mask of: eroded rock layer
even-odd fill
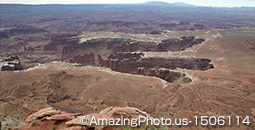
[[[191,82],[192,80],[186,76],[187,75],[179,72],[173,71],[170,69],[175,69],[180,68],[184,69],[201,70],[207,70],[215,67],[210,63],[211,61],[210,59],[198,58],[147,58],[143,58],[144,53],[119,53],[116,55],[110,55],[107,59],[103,60],[99,54],[98,59],[98,63],[102,66],[104,66],[110,68],[115,71],[127,73],[143,75],[150,76],[155,76],[165,80],[169,82],[173,82],[184,83]]]
[[[50,51],[54,54],[61,54],[61,61],[73,63],[78,63],[82,65],[88,65],[103,66],[111,69],[114,71],[133,74],[158,77],[172,83],[187,83],[192,81],[186,74],[176,71],[172,71],[179,68],[183,69],[202,70],[207,70],[214,67],[213,66],[210,59],[198,58],[178,58],[174,57],[170,58],[161,58],[153,57],[145,58],[143,52],[160,52],[177,51],[181,51],[191,47],[194,45],[201,44],[205,39],[199,39],[194,36],[183,36],[179,38],[170,38],[157,42],[142,41],[138,41],[133,39],[119,38],[98,38],[82,40],[79,34],[63,34],[61,35],[57,35],[52,37],[49,44],[44,46],[44,52]],[[35,48],[28,46],[27,48],[25,45],[24,50],[28,52],[31,52],[35,51]],[[179,26],[185,25],[189,25],[189,23],[181,22]]]
[[[112,54],[116,54],[119,52],[133,52],[137,51],[144,52],[150,51],[157,52],[178,51],[184,50],[195,45],[200,44],[205,40],[203,39],[197,39],[193,36],[184,36],[179,38],[175,38],[163,40],[159,43],[151,42],[137,41],[129,39],[119,38],[109,38],[91,39],[81,43],[78,43],[78,40],[70,36],[62,37],[57,36],[59,37],[52,38],[50,44],[45,46],[47,48],[44,50],[48,50],[48,47],[52,46],[52,50],[56,49],[56,46],[63,45],[64,45],[63,49],[62,50],[62,55],[66,57],[75,54],[80,51],[86,52],[87,51],[95,53],[95,54],[100,53],[100,50],[107,50],[109,51],[108,55]]]
[[[85,54],[84,55],[84,56],[77,55],[79,56],[74,56],[74,58],[72,59],[70,59],[70,63],[80,63],[82,65],[94,65],[95,63],[94,54],[92,53],[88,54],[89,55]]]
[[[11,71],[24,69],[23,68],[21,64],[20,59],[19,60],[18,56],[14,55],[10,55],[6,57],[2,60],[0,58],[0,65],[1,71]]]
[[[195,39],[195,37],[193,36],[183,36],[185,37],[180,37],[180,39],[168,39],[164,40],[160,43],[157,44],[152,42],[139,42],[123,44],[119,45],[115,47],[114,46],[113,53],[115,54],[118,52],[125,52],[142,51],[148,51],[161,52],[174,51],[178,51],[185,50],[185,49],[193,46],[194,45],[202,43],[205,40],[203,39]]]
[[[122,38],[108,38],[92,39],[88,39],[82,42],[79,42],[78,38],[73,35],[62,35],[53,37],[50,44],[45,46],[45,50],[57,50],[57,47],[62,48],[62,61],[67,61],[71,63],[79,63],[82,65],[90,65],[103,66],[119,72],[149,76],[155,76],[165,80],[169,82],[184,83],[190,82],[192,81],[187,75],[180,72],[175,71],[171,70],[179,68],[183,69],[202,70],[207,70],[214,67],[213,66],[210,59],[198,58],[158,58],[154,57],[148,58],[143,58],[144,53],[134,53],[137,52],[150,52],[148,51],[156,52],[181,51],[193,46],[194,45],[201,44],[205,39],[198,39],[193,36],[183,36],[179,38],[174,38],[162,40],[160,43],[140,41]],[[185,25],[189,23],[179,23]]]

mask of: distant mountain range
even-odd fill
[[[84,3],[78,4],[63,4],[59,3],[51,4],[33,4],[17,3],[19,4],[13,3],[1,3],[0,1],[0,6],[3,5],[41,5],[39,6],[44,5],[72,5],[70,6],[79,5],[143,5],[147,6],[145,5],[154,6],[164,6],[181,7],[207,7],[214,8],[214,6],[205,6],[189,4],[183,2],[179,2],[171,3],[160,1],[147,1],[149,2],[139,3],[107,3],[109,4],[105,3],[106,4],[100,3],[89,4]],[[247,9],[251,10],[250,9],[254,10],[255,8],[255,7],[249,6],[242,6],[240,7],[215,7],[218,8],[243,8]]]
[[[174,6],[189,7],[196,7],[196,5],[187,4],[183,2],[168,3],[167,2],[155,1],[147,1],[149,2],[141,3],[141,5],[155,5],[166,6],[170,6],[170,5]]]

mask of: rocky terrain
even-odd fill
[[[224,130],[253,130],[255,126],[255,58],[254,54],[255,42],[255,23],[254,8],[221,8],[167,5],[140,4],[136,5],[10,5],[0,4],[1,13],[0,22],[0,125],[0,129],[30,130],[59,130],[64,129],[69,130],[92,129],[99,130],[132,129],[152,129],[152,126],[141,126],[134,128],[127,126],[118,127],[100,126],[81,126],[78,121],[82,115],[110,118],[124,115],[130,118],[147,115],[154,118],[167,117],[172,118],[187,118],[194,121],[194,116],[233,116],[233,126],[204,126],[192,124],[187,126],[157,127],[158,129],[209,130],[215,129]],[[235,116],[242,118],[249,116],[250,125],[241,124],[237,126]]]
[[[254,84],[253,80],[254,76],[253,52],[249,42],[253,40],[253,30],[228,30],[233,34],[225,33],[225,30],[221,30],[194,32],[189,35],[200,37],[194,39],[205,39],[202,43],[194,45],[183,50],[175,51],[167,51],[159,52],[155,51],[133,52],[128,51],[113,53],[114,45],[126,44],[139,39],[145,39],[152,34],[140,35],[133,35],[132,40],[120,38],[91,40],[84,42],[84,38],[88,38],[90,34],[87,37],[83,34],[67,36],[56,36],[59,42],[54,41],[53,38],[45,45],[53,45],[56,43],[57,50],[47,51],[37,48],[33,51],[29,51],[22,46],[17,54],[23,65],[28,66],[35,63],[34,67],[28,67],[28,69],[13,72],[5,71],[0,71],[1,103],[1,123],[3,129],[26,126],[32,128],[47,127],[56,126],[56,128],[62,128],[66,125],[55,124],[52,121],[46,122],[38,120],[39,124],[31,127],[31,123],[24,124],[27,116],[48,106],[71,113],[78,113],[85,114],[98,113],[102,110],[108,107],[134,107],[146,112],[154,117],[186,117],[191,119],[195,115],[232,115],[236,115],[244,117],[248,115],[251,117],[252,126],[231,127],[234,129],[251,129],[254,125],[254,89],[253,91]],[[163,37],[170,34],[170,33],[158,35],[155,39],[155,44],[162,44]],[[171,34],[171,38],[175,37],[188,35],[186,32],[176,32]],[[203,127],[199,127],[191,125],[187,128],[194,129],[215,129],[211,126]],[[243,35],[239,36],[233,41],[233,37],[243,31]],[[11,111],[7,108],[16,108]],[[51,62],[55,60],[64,62]],[[236,53],[228,53],[233,50]],[[74,49],[65,49],[69,47]]]
[[[133,58],[133,52],[155,52],[182,51],[195,45],[201,44],[206,40],[201,38],[195,38],[195,36],[183,36],[179,38],[170,38],[163,36],[167,34],[158,34],[162,40],[156,40],[146,41],[146,38],[140,39],[133,39],[121,36],[117,38],[96,38],[84,40],[84,33],[80,34],[67,34],[57,35],[50,38],[50,42],[42,47],[28,46],[24,46],[24,50],[21,50],[20,55],[29,61],[23,63],[24,68],[27,68],[36,65],[36,63],[45,63],[56,60],[68,62],[73,63],[78,63],[82,65],[87,65],[102,66],[110,68],[115,71],[127,73],[159,77],[169,82],[188,83],[192,81],[191,79],[184,74],[180,72],[176,72],[171,70],[177,68],[199,70],[206,70],[214,67],[213,66],[210,59],[198,58],[180,58],[174,57],[166,59],[164,58],[147,58],[141,57],[145,54],[141,53]],[[32,54],[36,55],[49,54],[49,53],[54,55],[55,59],[46,57],[30,56],[26,54]],[[139,68],[144,68],[140,71]],[[185,25],[188,23],[181,23]],[[119,35],[117,33],[113,35]],[[139,37],[140,35],[135,36]],[[138,72],[142,71],[142,73]]]

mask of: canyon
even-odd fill
[[[193,81],[185,74],[171,70],[179,68],[182,69],[203,70],[206,70],[214,68],[213,64],[211,64],[211,59],[199,58],[156,58],[158,57],[145,58],[143,52],[155,52],[182,51],[195,45],[201,44],[206,39],[198,39],[193,36],[184,36],[179,38],[175,38],[163,40],[159,43],[151,42],[138,41],[129,39],[119,38],[103,38],[86,40],[85,42],[80,43],[79,36],[70,34],[66,35],[56,36],[52,38],[50,43],[44,46],[44,51],[57,51],[61,50],[56,48],[62,48],[62,51],[61,61],[67,61],[71,63],[78,63],[82,65],[92,65],[110,68],[111,70],[126,73],[142,75],[149,76],[155,76],[160,78],[169,82],[188,83]]]
[[[112,130],[119,129],[134,129],[129,126],[116,127],[112,126],[81,126],[79,120],[82,115],[110,118],[122,115],[129,117],[148,116],[156,118],[165,117],[173,119],[185,118],[194,121],[194,116],[216,116],[233,117],[233,124],[224,126],[214,125],[201,126],[193,124],[186,126],[157,127],[158,129],[199,130],[210,130],[214,129],[225,130],[253,130],[255,123],[255,55],[254,51],[255,45],[255,8],[242,7],[238,8],[219,8],[161,3],[157,4],[144,3],[140,4],[78,5],[44,5],[0,4],[1,11],[0,26],[0,129],[6,130],[13,129],[45,130],[50,129],[59,130],[64,129],[68,130],[101,129]],[[249,116],[250,125],[243,124],[237,125],[235,116],[240,117],[240,121]],[[143,130],[152,128],[152,126],[141,126],[135,129]]]

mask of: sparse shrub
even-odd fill
[[[35,126],[37,124],[37,120],[33,120],[31,123],[31,126]]]
[[[14,130],[18,130],[17,126],[16,128],[15,126]]]
[[[151,126],[147,126],[146,125],[145,130],[155,130],[155,128]]]
[[[53,124],[51,127],[51,130],[55,130],[56,128],[55,124],[54,126]]]

